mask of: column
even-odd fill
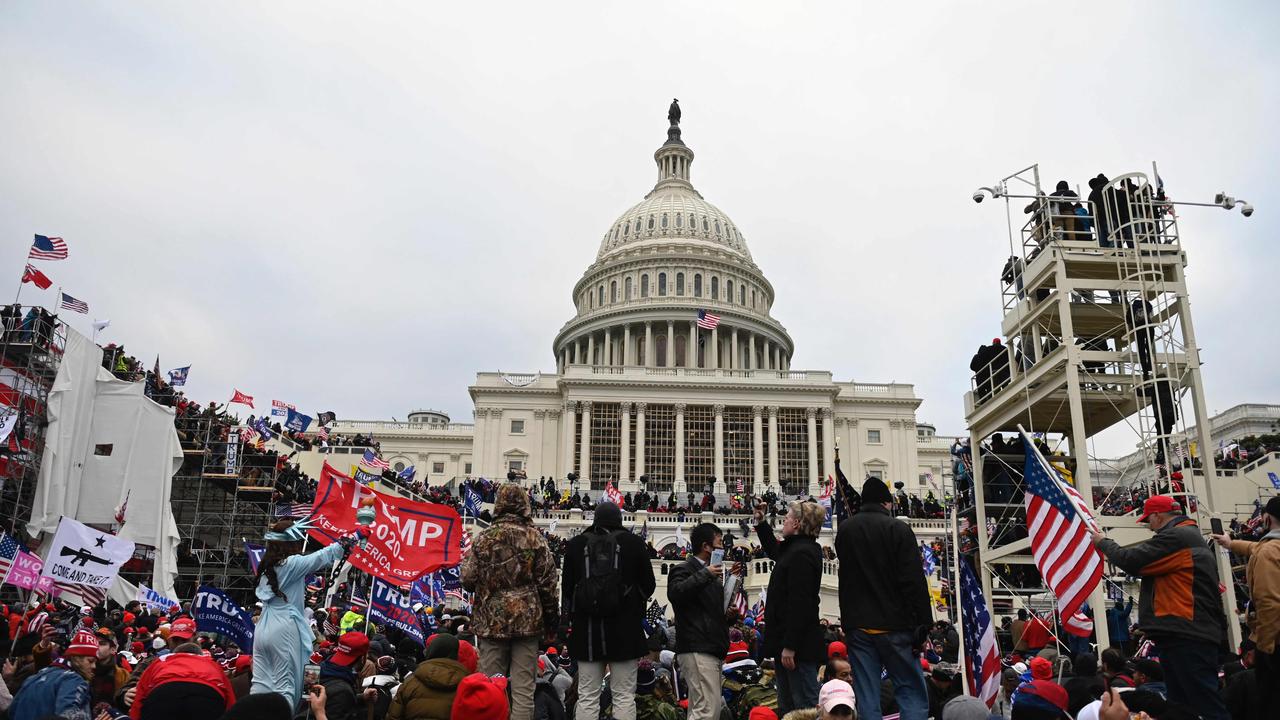
[[[613,346],[611,332],[611,328],[606,328],[605,332],[604,345],[602,348],[602,360],[601,364],[608,366],[614,364],[613,355]]]
[[[632,403],[624,401],[620,403],[620,465],[618,481],[620,486],[628,483],[629,479],[630,435],[630,415]]]
[[[768,415],[769,441],[768,446],[769,468],[769,484],[781,492],[779,481],[778,456],[777,419],[778,406],[771,406],[767,407]]]
[[[776,368],[772,363],[772,359],[770,347],[770,341],[767,339],[763,339],[763,349],[762,353],[763,361],[763,369],[770,370],[775,370]]]
[[[817,408],[809,407],[806,411],[807,443],[808,449],[808,483],[810,493],[814,494],[817,486],[819,469],[817,451],[816,418]]]
[[[722,488],[728,492],[729,484],[728,480],[724,475],[724,450],[723,427],[723,417],[725,405],[716,403],[713,407],[714,415],[714,438],[713,461],[714,473],[718,484],[716,490],[718,491]]]
[[[644,347],[645,355],[642,364],[648,367],[653,367],[656,363],[656,354],[655,354],[651,321],[645,321],[645,338]]]
[[[782,363],[782,356],[781,347],[775,345],[774,350],[774,368],[780,371],[783,370]]]
[[[733,328],[731,332],[730,345],[731,346],[730,359],[728,366],[732,369],[736,370],[741,369],[741,357],[738,348],[738,343],[737,328]]]
[[[575,445],[574,428],[576,416],[577,402],[571,400],[564,403],[561,431],[562,449],[561,475],[565,476],[574,471],[574,453]]]
[[[718,336],[718,326],[711,330],[711,339],[708,348],[708,358],[707,366],[712,369],[719,369],[719,360],[720,346]]]
[[[634,363],[634,359],[632,355],[631,340],[631,331],[630,324],[626,324],[624,328],[622,359],[621,365],[625,366]]]
[[[685,470],[684,463],[684,412],[686,407],[686,403],[678,403],[674,404],[675,414],[675,456],[674,460],[675,474],[674,482],[676,493],[685,493],[687,486],[684,474]]]
[[[579,473],[585,486],[589,487],[591,468],[591,456],[590,452],[591,446],[590,432],[592,401],[584,401],[580,403],[582,411],[582,421],[580,447],[581,455]]]
[[[574,342],[572,359],[574,364],[580,364],[582,360],[581,343],[580,339],[576,339]]]
[[[674,355],[674,321],[669,320],[667,323],[667,337],[665,357],[666,367],[674,367],[675,356]]]
[[[636,416],[636,440],[635,471],[636,481],[639,482],[641,477],[645,474],[645,424],[646,402],[635,402]]]
[[[472,474],[478,476],[483,472],[483,461],[486,445],[486,439],[488,428],[488,408],[476,408],[474,412],[475,420],[475,426],[473,432],[472,463]]]
[[[533,413],[534,419],[531,434],[533,441],[530,448],[530,457],[526,470],[530,477],[545,475],[543,453],[544,424],[546,420],[546,409],[535,409]]]
[[[489,477],[499,481],[505,481],[506,469],[503,462],[501,445],[503,409],[490,409],[491,444],[486,445],[486,453],[488,457]]]
[[[745,367],[750,370],[758,370],[755,352],[755,333],[748,333],[748,359]]]
[[[547,411],[547,416],[542,443],[542,450],[544,459],[540,464],[539,475],[544,475],[555,478],[557,471],[556,454],[559,435],[555,434],[560,429],[556,426],[560,422],[561,414],[560,408],[553,408]]]
[[[687,352],[686,367],[691,368],[698,367],[697,356],[698,358],[698,329],[695,321],[689,322],[689,336],[686,348]]]
[[[823,453],[823,476],[824,483],[828,476],[834,477],[834,454],[835,450],[832,408],[821,408],[820,412],[822,423]]]
[[[752,406],[753,422],[753,492],[757,494],[763,494],[764,488],[764,460],[762,415],[763,407],[759,405]]]
[[[588,336],[586,364],[592,365],[596,364],[594,352],[595,345],[594,340],[594,332]]]

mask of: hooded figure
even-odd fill
[[[458,660],[459,642],[455,636],[448,634],[436,634],[429,640],[426,653],[427,657],[406,679],[393,698],[386,716],[387,720],[449,720],[454,698],[459,682],[470,673]]]

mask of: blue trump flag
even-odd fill
[[[287,408],[287,418],[285,424],[285,428],[294,432],[305,432],[312,421],[311,417],[300,413],[291,408]]]
[[[252,653],[254,624],[251,615],[241,608],[219,589],[209,586],[200,586],[192,606],[198,631],[221,634],[231,639],[245,653]]]
[[[259,563],[265,554],[266,549],[265,546],[258,545],[244,541],[245,549],[247,554],[251,572],[256,576],[258,572]]]
[[[425,637],[416,615],[412,610],[410,596],[375,576],[372,588],[372,601],[370,607],[370,619],[397,628],[420,645],[425,645]]]

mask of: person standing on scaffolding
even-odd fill
[[[302,555],[309,517],[300,520],[284,519],[275,523],[265,535],[266,548],[255,579],[255,595],[262,604],[262,612],[254,633],[252,694],[280,693],[296,708],[302,696],[304,666],[312,651],[313,634],[303,613],[306,576],[330,567],[357,542],[358,536],[345,536],[318,551]]]

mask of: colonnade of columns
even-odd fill
[[[583,364],[609,366],[681,367],[734,370],[790,370],[790,360],[781,344],[768,336],[736,327],[728,327],[723,323],[710,330],[698,328],[696,321],[667,320],[629,323],[584,335],[563,347],[558,360],[560,372],[568,364]],[[674,339],[678,336],[684,340],[684,347],[678,356]],[[657,342],[663,340],[660,354]]]
[[[620,468],[616,480],[621,491],[639,488],[639,477],[646,475],[646,402],[622,401],[620,405]],[[564,408],[562,436],[565,440],[561,466],[577,473],[584,484],[592,479],[591,454],[591,423],[593,401],[566,401]],[[778,406],[753,405],[752,410],[753,481],[757,492],[763,491],[767,465],[768,485],[779,487]],[[808,492],[820,492],[819,479],[834,475],[834,429],[831,409],[810,407],[806,409],[808,450]],[[674,492],[681,493],[690,490],[685,474],[685,423],[686,403],[673,403],[675,442],[674,473]],[[714,428],[713,465],[716,482],[715,492],[727,492],[732,478],[725,478],[724,404],[714,404],[713,408]],[[762,440],[765,421],[769,430],[767,448]],[[631,422],[636,422],[635,444],[631,446]],[[574,430],[579,412],[582,420],[576,436]],[[818,452],[819,431],[822,439],[822,457]],[[630,461],[634,455],[634,477],[631,472]]]

